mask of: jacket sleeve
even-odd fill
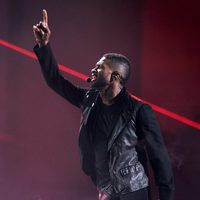
[[[160,129],[153,111],[151,107],[147,104],[144,104],[139,111],[139,126],[140,134],[142,134],[142,138],[144,139],[147,153],[153,170],[155,179],[158,186],[159,192],[159,196],[160,200],[173,200],[174,186],[173,175],[171,165],[167,151],[161,134]]]
[[[56,92],[67,100],[72,104],[80,108],[82,104],[84,97],[85,94],[87,90],[80,88],[75,86],[63,77],[59,69],[56,61],[54,57],[49,43],[45,46],[41,47],[40,49],[38,45],[36,45],[33,49],[39,61],[43,75],[49,87],[50,87]]]

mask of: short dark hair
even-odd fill
[[[102,56],[106,58],[106,59],[110,61],[110,67],[117,67],[115,68],[120,67],[122,71],[123,69],[123,76],[121,73],[122,83],[124,86],[128,80],[129,80],[131,72],[131,64],[128,58],[125,56],[121,54],[115,53],[107,53]]]

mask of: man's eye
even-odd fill
[[[97,70],[101,69],[101,66],[99,66],[95,69]]]

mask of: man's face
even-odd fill
[[[108,59],[107,61],[105,57],[103,57],[96,63],[96,67],[91,70],[92,79],[92,83],[91,87],[97,89],[102,89],[106,86],[110,84],[111,77],[112,71],[109,66],[108,63]]]

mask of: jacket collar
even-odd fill
[[[121,90],[121,91],[115,98],[115,103],[117,103],[119,108],[118,113],[119,116],[115,123],[114,127],[111,133],[111,135],[108,142],[108,151],[109,151],[112,145],[115,140],[119,135],[125,127],[129,118],[130,115],[127,111],[129,107],[129,97],[125,87]],[[88,106],[86,106],[83,112],[83,123],[86,125],[88,121],[89,116],[91,113],[91,111],[95,106],[98,101],[97,101],[100,97],[99,93],[95,91],[95,95],[93,96],[92,94],[91,100]],[[89,96],[85,98],[90,98]]]

